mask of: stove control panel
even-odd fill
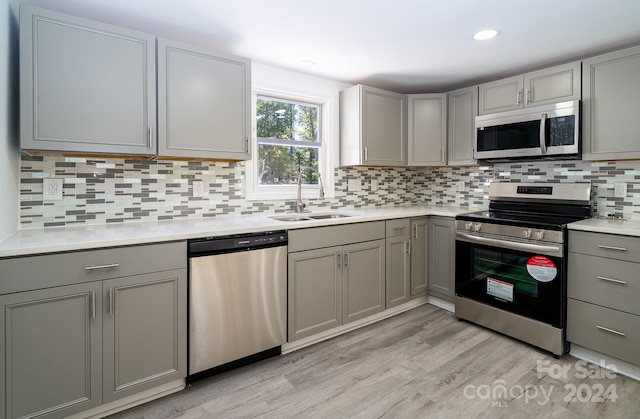
[[[477,223],[465,222],[464,225],[464,229],[467,231],[471,231],[478,232],[482,230],[482,225],[481,223]]]
[[[563,231],[546,230],[516,226],[506,225],[491,223],[480,223],[460,220],[456,220],[456,230],[464,234],[484,236],[485,235],[496,236],[496,235],[514,239],[544,242],[560,243],[564,242]]]

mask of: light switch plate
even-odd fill
[[[204,181],[200,180],[194,180],[192,183],[192,193],[193,197],[204,197],[205,195],[205,190]]]
[[[49,178],[47,179],[43,179],[43,200],[46,201],[63,200],[63,179],[57,178]]]
[[[627,194],[627,184],[625,183],[615,183],[614,186],[614,197],[621,198],[625,198]]]
[[[348,182],[348,190],[352,192],[359,191],[361,191],[362,190],[361,181],[360,179],[349,179]]]

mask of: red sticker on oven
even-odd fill
[[[526,266],[528,273],[535,279],[540,282],[546,283],[551,281],[556,278],[557,274],[557,268],[553,261],[547,257],[543,256],[534,256],[528,259]]]

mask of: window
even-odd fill
[[[259,92],[255,96],[255,126],[256,140],[254,146],[253,159],[247,168],[247,199],[295,199],[299,174],[302,174],[303,196],[308,199],[318,198],[321,186],[327,187],[325,175],[328,171],[327,158],[327,147],[324,139],[325,123],[325,103],[321,100],[274,93]]]

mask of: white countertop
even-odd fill
[[[607,218],[592,218],[568,224],[568,228],[571,230],[575,230],[591,232],[614,234],[640,237],[640,221],[634,220],[611,219]]]
[[[207,219],[197,219],[99,225],[93,225],[20,230],[0,243],[0,258],[110,247],[182,240],[215,236],[279,230],[286,230],[331,225],[430,215],[453,217],[459,214],[483,209],[478,208],[430,205],[407,205],[362,209],[352,209],[325,211],[317,211],[318,214],[330,212],[348,214],[345,218],[292,222],[278,221],[268,217],[276,215],[286,215],[282,213],[239,216],[226,216]]]

